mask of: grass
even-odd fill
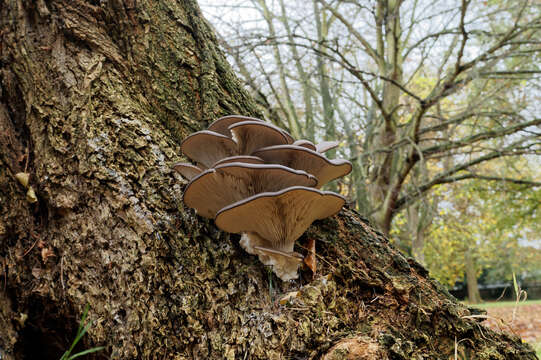
[[[77,344],[85,334],[92,325],[92,321],[89,321],[85,326],[86,319],[88,314],[89,306],[88,304],[84,310],[78,329],[76,336],[70,347],[62,356],[59,360],[71,360],[76,358],[82,356],[95,352],[102,350],[105,347],[96,347],[79,352],[75,354],[71,354]]]
[[[488,308],[507,307],[511,307],[528,305],[541,304],[541,300],[525,300],[527,301],[522,301],[517,304],[516,301],[508,301],[488,302],[475,304],[471,304],[465,303],[465,305],[477,308],[481,308],[484,309]]]
[[[515,308],[527,305],[541,304],[541,300],[532,300],[518,301],[505,301],[491,302],[475,304],[469,304],[465,303],[465,305],[470,306],[476,308],[484,309],[491,308],[502,308],[506,307],[511,308]],[[535,343],[531,343],[533,348],[536,353],[537,357],[541,359],[541,341]]]
[[[541,359],[541,342],[537,342],[539,343],[532,344],[533,347],[536,352],[537,357]]]

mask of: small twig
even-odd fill
[[[5,293],[7,285],[7,261],[4,257],[3,262],[3,266],[4,282],[3,289],[4,293]]]
[[[34,247],[38,241],[39,239],[40,238],[31,233],[32,236],[35,237],[36,237],[36,239],[29,249],[24,252],[22,256],[23,257],[25,257]]]
[[[60,265],[60,277],[62,288],[65,292],[65,287],[63,277],[63,256],[62,254]]]
[[[26,155],[24,172],[25,172],[26,174],[28,165],[29,159],[29,147],[27,147],[26,151]]]

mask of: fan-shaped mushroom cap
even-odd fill
[[[206,168],[208,168],[218,161],[226,157],[238,154],[237,145],[231,138],[215,132],[206,130],[203,130],[190,135],[181,143],[181,149],[184,154],[191,159]]]
[[[186,205],[196,210],[199,215],[209,218],[215,217],[217,212],[228,205],[262,192],[275,191],[295,185],[308,186],[314,186],[318,180],[313,176],[303,171],[291,169],[280,165],[235,163],[227,163],[205,171],[191,181],[185,190],[183,200]]]
[[[302,146],[300,147],[305,147],[311,150],[316,151],[316,145],[314,145],[311,141],[302,139],[301,140],[297,140],[291,145]]]
[[[326,218],[338,212],[345,203],[345,199],[338,194],[301,186],[294,186],[276,192],[260,193],[227,206],[218,211],[215,220],[216,225],[222,230],[233,233],[245,233],[243,247],[249,252],[258,253],[258,247],[278,250],[282,252],[291,253],[295,242],[310,225],[314,220]],[[274,260],[283,265],[274,265],[274,270],[283,280],[291,278],[291,267],[295,268],[295,277],[298,262],[293,259],[287,260],[285,256],[277,255]],[[273,258],[268,252],[261,254]],[[288,268],[279,268],[285,264]]]
[[[261,158],[268,163],[277,163],[291,168],[303,170],[315,176],[318,180],[316,187],[318,188],[330,181],[348,174],[352,170],[352,166],[349,161],[340,159],[332,160],[317,152],[300,146],[290,145],[276,145],[257,150],[252,154]]]
[[[317,144],[316,147],[315,151],[320,152],[318,153],[323,153],[330,150],[335,148],[338,147],[339,143],[338,141],[324,141]]]
[[[185,178],[189,180],[192,180],[195,176],[199,175],[202,171],[200,168],[192,164],[188,163],[177,163],[173,165],[173,169],[179,173]]]
[[[264,164],[265,162],[260,158],[255,156],[243,155],[239,155],[237,156],[233,156],[222,159],[216,162],[212,167],[215,167],[226,163],[239,162],[243,163],[260,164]]]
[[[231,115],[225,116],[220,118],[216,120],[211,124],[209,126],[207,130],[213,131],[229,137],[232,137],[230,130],[228,129],[230,125],[240,122],[247,121],[258,121],[262,122],[263,120],[255,118],[245,116],[237,115]]]
[[[260,121],[242,121],[229,126],[229,129],[233,135],[233,139],[238,145],[238,154],[252,155],[250,154],[257,149],[273,145],[288,144],[293,141],[290,135],[283,130],[271,124]]]

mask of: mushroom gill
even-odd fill
[[[264,264],[273,265],[273,271],[283,280],[289,280],[297,277],[297,271],[299,263],[293,252],[294,243],[300,237],[313,221],[331,216],[338,212],[345,203],[345,198],[335,193],[302,186],[292,186],[276,192],[265,192],[252,196],[229,205],[218,211],[215,220],[216,225],[222,230],[233,233],[244,233],[240,245],[249,253],[256,254]],[[290,255],[286,256],[282,253]]]
[[[180,162],[173,165],[173,169],[179,173],[184,177],[189,180],[191,180],[202,172],[202,170],[198,167],[193,164]]]
[[[288,144],[294,141],[289,134],[283,130],[271,124],[258,121],[245,121],[243,122],[239,122],[229,126],[229,129],[233,135],[233,140],[238,144],[239,154],[251,155],[256,149],[274,145]]]
[[[238,155],[237,143],[227,136],[212,131],[204,130],[192,134],[182,141],[181,148],[182,152],[189,158],[197,163],[199,167],[208,168],[218,161],[228,156]]]
[[[215,168],[206,170],[192,180],[184,191],[183,200],[186,205],[195,209],[199,215],[209,218],[214,218],[219,210],[231,204],[259,193],[276,191],[296,185],[305,186],[314,186],[317,181],[315,177],[303,171],[292,169],[279,165],[236,163],[221,164]]]
[[[338,159],[331,160],[318,152],[309,149],[305,147],[292,145],[276,145],[262,148],[253,152],[253,155],[261,158],[267,163],[274,163],[283,165],[295,169],[303,170],[315,176],[318,180],[316,187],[319,188],[330,181],[346,175],[352,171],[352,165],[348,160]]]
[[[263,164],[265,163],[262,159],[255,156],[243,155],[239,155],[237,156],[233,156],[225,158],[222,159],[216,162],[212,167],[215,167],[222,164],[234,162],[238,162],[254,164]]]

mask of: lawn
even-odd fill
[[[536,350],[537,354],[541,359],[541,300],[528,300],[517,305],[514,301],[498,302],[492,302],[468,305],[474,307],[487,310],[488,319],[482,323],[496,331],[505,331],[520,336],[526,342],[530,343]]]
[[[465,304],[468,306],[484,309],[494,308],[505,307],[515,307],[516,303],[515,301],[499,301],[497,302],[488,302],[477,304]],[[541,300],[530,300],[526,301],[521,301],[518,305],[519,307],[524,306],[534,305],[541,304]]]

